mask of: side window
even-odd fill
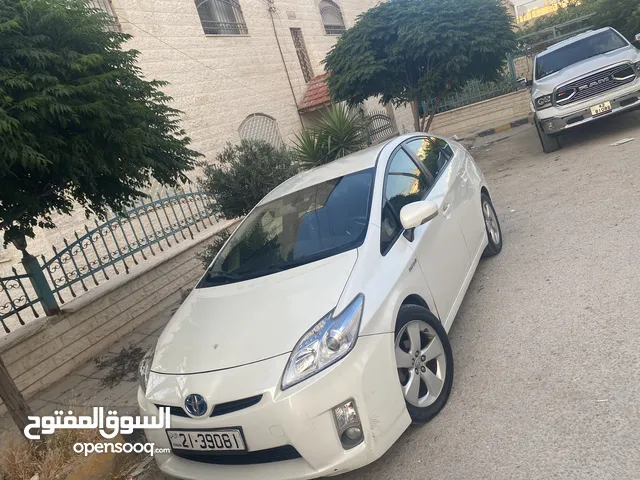
[[[426,169],[432,174],[435,179],[453,155],[453,151],[447,142],[441,139],[433,137],[426,137],[408,142],[406,146],[408,150],[416,156]]]
[[[450,145],[444,140],[440,138],[433,137],[429,137],[430,140],[445,152],[445,153],[450,159],[453,155],[453,151]]]
[[[385,194],[382,213],[381,228],[381,252],[385,253],[390,247],[403,230],[400,221],[400,211],[405,205],[417,201],[422,200],[431,185],[409,155],[403,150],[399,150],[391,161],[385,180]]]

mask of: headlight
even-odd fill
[[[148,351],[142,359],[139,368],[139,383],[143,391],[146,392],[147,385],[151,367],[152,362],[155,351],[155,347],[154,347]]]
[[[296,345],[292,352],[284,372],[282,383],[282,391],[304,380],[326,368],[344,357],[353,349],[358,335],[364,300],[364,295],[360,294],[338,315],[334,317],[332,312],[328,314],[307,331]]]
[[[539,110],[547,108],[551,106],[552,104],[552,96],[550,93],[549,95],[545,95],[537,98],[534,101],[534,103],[536,110]]]

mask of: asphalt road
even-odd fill
[[[527,126],[478,141],[472,151],[490,183],[506,242],[500,256],[482,261],[450,332],[455,360],[455,380],[450,400],[441,414],[425,426],[411,427],[381,459],[366,468],[336,478],[340,480],[509,479],[640,479],[640,459],[640,279],[640,112],[597,123],[566,136],[561,152],[544,156],[533,127]],[[628,136],[637,140],[615,148],[609,144]],[[165,478],[154,469],[144,479]]]
[[[341,480],[436,479],[640,479],[640,201],[640,112],[598,122],[569,135],[563,141],[564,148],[556,154],[543,155],[533,126],[520,127],[508,133],[509,137],[491,145],[470,150],[487,176],[502,225],[506,245],[498,257],[482,261],[450,332],[455,362],[455,377],[451,398],[442,413],[428,424],[410,428],[383,458],[366,468],[337,478]],[[628,136],[637,140],[615,148],[609,144]],[[502,137],[488,137],[476,145]]]

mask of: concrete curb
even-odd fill
[[[509,130],[509,129],[524,125],[530,123],[529,117],[524,117],[526,118],[521,118],[510,122],[505,124],[500,125],[493,128],[488,129],[475,133],[479,137],[484,137]]]

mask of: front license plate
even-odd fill
[[[229,429],[227,430],[204,430],[200,431],[190,430],[168,430],[167,434],[173,449],[200,451],[246,451],[246,447],[242,436],[240,430],[236,429]]]
[[[598,105],[591,107],[591,112],[593,117],[594,116],[600,115],[604,113],[610,112],[612,109],[611,103],[609,102],[605,102]]]

